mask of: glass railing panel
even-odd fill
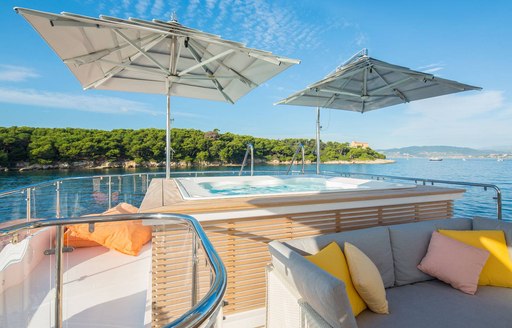
[[[121,203],[127,203],[137,207],[141,204],[151,180],[153,176],[146,174],[133,174],[135,175],[102,176],[79,179],[69,179],[60,181],[60,209],[62,217],[74,217],[93,214],[100,214],[113,207]]]
[[[45,183],[43,184],[38,184],[31,188],[30,207],[30,214],[31,220],[35,220],[45,218],[51,218],[57,216],[57,199],[56,194],[57,183]]]
[[[54,305],[52,294],[55,273],[52,256],[45,255],[45,250],[51,249],[54,235],[52,228],[30,229],[25,229],[0,237],[0,327],[51,327],[55,324],[52,310]]]
[[[140,220],[134,221],[119,221],[95,223],[93,233],[89,231],[90,225],[86,223],[69,225],[65,233],[65,246],[74,246],[74,250],[63,253],[63,321],[65,327],[143,327],[151,323],[150,318],[150,312],[146,313],[150,308],[151,298],[147,288],[151,283],[151,265],[152,261],[151,238],[151,226],[146,225]],[[94,240],[102,240],[110,248],[94,243]],[[88,237],[82,238],[76,236]]]
[[[26,220],[30,217],[26,215],[29,213],[27,205],[27,199],[28,189],[21,189],[19,190],[2,193],[0,191],[0,224],[5,221],[22,220]]]
[[[200,226],[193,218],[169,214],[143,214],[137,215],[86,217],[75,219],[57,219],[37,221],[31,229],[19,229],[9,232],[12,227],[4,227],[0,232],[0,327],[53,327],[58,316],[56,310],[60,309],[63,327],[180,327],[184,326],[211,327],[221,318],[222,299],[226,286],[226,275],[224,267]],[[64,234],[62,260],[62,304],[58,301],[56,283],[58,277],[56,264],[59,260],[56,237],[60,225]]]
[[[86,179],[77,179],[63,180],[60,186],[60,193],[59,197],[61,217],[77,217],[85,215],[101,213],[108,209],[108,188],[106,183],[107,179],[93,178],[88,178]]]
[[[402,177],[381,175],[352,172],[345,172],[341,173],[335,172],[323,172],[323,174],[341,176],[379,180],[390,182],[395,182],[421,185],[445,187],[449,188],[464,189],[465,191],[462,198],[454,200],[453,205],[453,217],[470,217],[479,216],[502,219],[503,206],[508,206],[507,201],[503,202],[501,192],[497,186],[492,184],[478,183],[459,181],[450,181],[442,180],[407,177]]]

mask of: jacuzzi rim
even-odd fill
[[[408,189],[417,187],[417,184],[404,184],[379,181],[368,179],[348,178],[346,179],[372,181],[388,184],[393,184],[393,187],[379,188],[374,188],[362,189],[364,188],[326,190],[308,191],[297,191],[276,193],[254,194],[232,195],[199,196],[195,197],[190,195],[190,194],[182,184],[181,179],[191,179],[214,178],[235,178],[268,177],[276,177],[299,178],[309,177],[338,178],[347,178],[343,177],[323,175],[315,175],[310,174],[306,175],[297,176],[283,175],[273,175],[239,176],[223,176],[201,177],[181,177],[173,178],[175,181],[181,196],[185,200],[209,200],[220,199],[243,198],[268,197],[302,195],[314,195],[332,193],[363,191],[391,190],[398,189]]]

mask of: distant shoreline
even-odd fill
[[[149,162],[137,163],[133,161],[101,162],[87,161],[82,161],[78,162],[68,163],[67,162],[52,164],[32,164],[24,162],[19,163],[14,167],[8,168],[0,167],[0,171],[11,172],[39,171],[52,170],[97,170],[123,168],[125,169],[138,168],[161,168],[165,167],[165,162]],[[176,162],[172,162],[170,167],[177,168],[185,168],[189,167],[193,168],[202,167],[240,167],[242,164],[210,163],[198,163]],[[371,165],[382,164],[390,164],[395,163],[395,160],[383,159],[375,159],[375,160],[327,161],[321,164],[337,164],[341,165],[360,164],[367,164]],[[291,161],[255,161],[255,165],[290,165]],[[316,162],[306,161],[305,164],[310,165]],[[300,165],[300,162],[296,164]]]
[[[342,161],[328,161],[321,163],[324,164],[338,164],[342,165],[359,164],[368,164],[372,165],[379,164],[391,164],[396,162],[395,160],[385,159],[376,159],[374,160],[366,161],[362,160]]]

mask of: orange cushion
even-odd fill
[[[96,242],[93,241],[80,238],[74,235],[71,230],[67,229],[64,234],[64,246],[67,247],[81,248],[82,247],[89,247],[102,246]]]
[[[140,220],[134,221],[104,222],[94,224],[94,232],[89,232],[89,224],[80,224],[69,226],[68,229],[73,233],[71,234],[79,238],[95,242],[108,248],[116,250],[125,254],[134,256],[138,255],[141,249],[151,238],[151,226],[144,226]]]
[[[151,238],[151,227],[142,225],[141,221],[121,221],[117,222],[95,223],[94,233],[89,233],[89,224],[82,224],[69,226],[64,236],[64,242],[65,246],[78,247],[89,247],[102,245],[129,255],[138,255],[142,246],[148,242]],[[137,213],[138,208],[128,203],[121,203],[116,206],[100,214],[91,214],[86,216],[130,214]]]
[[[64,235],[64,246],[67,247],[81,248],[82,247],[90,247],[101,246],[96,242],[89,240],[80,238],[75,234],[71,230],[67,229]],[[126,203],[120,203],[112,208],[100,214],[94,214],[84,215],[87,216],[114,215],[119,214],[132,214],[138,212],[138,208],[130,204]]]
[[[126,214],[133,214],[138,212],[138,208],[130,204],[126,203],[119,203],[118,205],[102,213],[101,215],[107,215]]]

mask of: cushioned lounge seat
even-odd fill
[[[355,319],[359,328],[394,328],[403,327],[426,328],[449,328],[512,327],[512,289],[487,286],[479,286],[477,293],[473,296],[463,293],[437,280],[433,280],[387,289],[387,297],[390,309],[390,315],[381,315],[365,310]]]
[[[420,271],[417,267],[427,251],[432,232],[439,229],[460,230],[504,230],[510,254],[512,242],[512,222],[476,218],[474,219],[447,219],[364,229],[292,240],[284,242],[274,241],[268,244],[272,258],[272,264],[269,268],[267,327],[311,327],[315,326],[345,328],[429,327],[470,327],[499,328],[512,327],[512,288],[479,286],[475,295],[468,295],[447,285]],[[341,247],[347,241],[361,250],[373,261],[380,273],[386,289],[390,315],[376,314],[367,310],[354,317],[349,305],[344,283],[325,272],[304,258],[304,255],[313,254],[334,241]]]

